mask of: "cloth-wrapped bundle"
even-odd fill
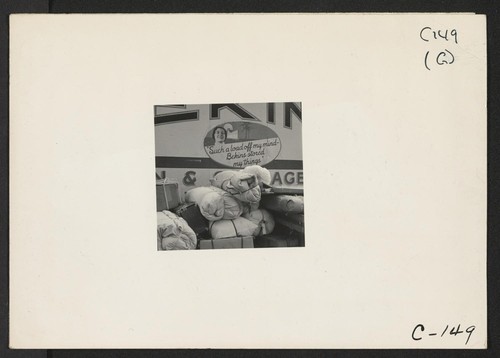
[[[213,191],[211,187],[198,187],[187,191],[185,198],[186,202],[196,203],[198,206],[203,216],[208,220],[213,221],[222,219],[224,212],[224,200],[222,196]]]
[[[244,171],[223,171],[215,175],[211,181],[212,185],[225,191],[231,194],[238,199],[244,202],[256,203],[260,201],[261,197],[261,189],[257,178],[255,174],[248,173]]]
[[[261,202],[261,206],[267,209],[285,213],[304,213],[304,201],[303,196],[279,195],[271,195],[263,198]]]
[[[227,192],[219,188],[212,186],[208,187],[200,187],[189,190],[186,194],[186,202],[192,202],[198,205],[203,216],[210,221],[215,221],[223,219],[234,219],[240,216],[243,212],[243,207],[240,201]]]
[[[185,220],[168,211],[165,210],[161,212],[157,212],[157,250],[187,250],[196,248],[197,240],[195,233],[189,226]]]
[[[210,222],[210,232],[213,239],[218,239],[234,237],[254,236],[260,231],[260,227],[254,223],[247,219],[242,217],[239,217],[233,220],[222,220]]]
[[[224,208],[224,213],[221,219],[227,219],[231,220],[237,218],[241,216],[243,212],[243,207],[242,202],[229,193],[223,190],[216,187],[211,187],[212,190],[223,198]]]
[[[259,203],[261,202],[253,203],[242,202],[243,210],[243,212],[241,216],[244,216],[250,213],[251,212],[259,209]]]
[[[257,165],[252,165],[244,168],[242,171],[248,173],[255,175],[260,186],[262,187],[262,184],[270,185],[271,183],[271,175],[268,169],[262,167]]]
[[[275,225],[275,221],[273,217],[269,211],[262,209],[258,209],[250,212],[244,215],[243,217],[249,220],[255,224],[259,227],[259,232],[255,236],[271,234],[273,232]]]

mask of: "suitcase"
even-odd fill
[[[156,194],[157,212],[160,212],[164,210],[168,210],[171,211],[177,207],[181,204],[179,185],[176,181],[166,178],[168,179],[162,179],[156,180]]]
[[[177,207],[174,211],[176,215],[184,219],[199,238],[204,237],[208,237],[208,222],[205,218],[201,213],[199,208],[197,204],[193,203],[185,203]]]
[[[218,239],[208,239],[199,241],[199,249],[221,249],[244,248],[254,248],[254,236],[245,236],[243,237],[237,237]]]

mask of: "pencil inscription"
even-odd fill
[[[458,31],[455,29],[434,29],[428,26],[421,28],[419,35],[420,39],[428,44],[435,43],[440,47],[442,42],[447,43],[447,47],[438,50],[432,49],[426,51],[424,57],[424,65],[426,69],[430,71],[433,66],[438,65],[436,66],[452,65],[455,61],[455,56],[452,51],[452,46],[458,45]]]

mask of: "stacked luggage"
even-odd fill
[[[283,247],[304,246],[304,209],[303,196],[296,192],[290,193],[274,192],[270,186],[270,172],[260,166],[252,166],[239,171],[221,171],[211,180],[211,186],[193,188],[186,193],[185,200],[181,200],[178,183],[173,180],[165,179],[157,180],[158,242],[158,250],[275,247]],[[195,236],[195,242],[191,239]]]

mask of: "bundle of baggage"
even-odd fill
[[[283,220],[280,215],[292,213],[303,214],[303,196],[280,195],[264,196],[266,188],[270,188],[271,176],[268,170],[254,164],[238,171],[230,170],[217,173],[211,181],[211,185],[194,188],[186,192],[184,203],[175,197],[177,183],[166,179],[157,181],[157,189],[158,225],[157,230],[158,250],[234,248],[248,248],[254,247],[254,238],[269,238],[275,228],[275,220],[274,215],[278,214],[279,220]],[[271,214],[271,210],[276,214]]]

